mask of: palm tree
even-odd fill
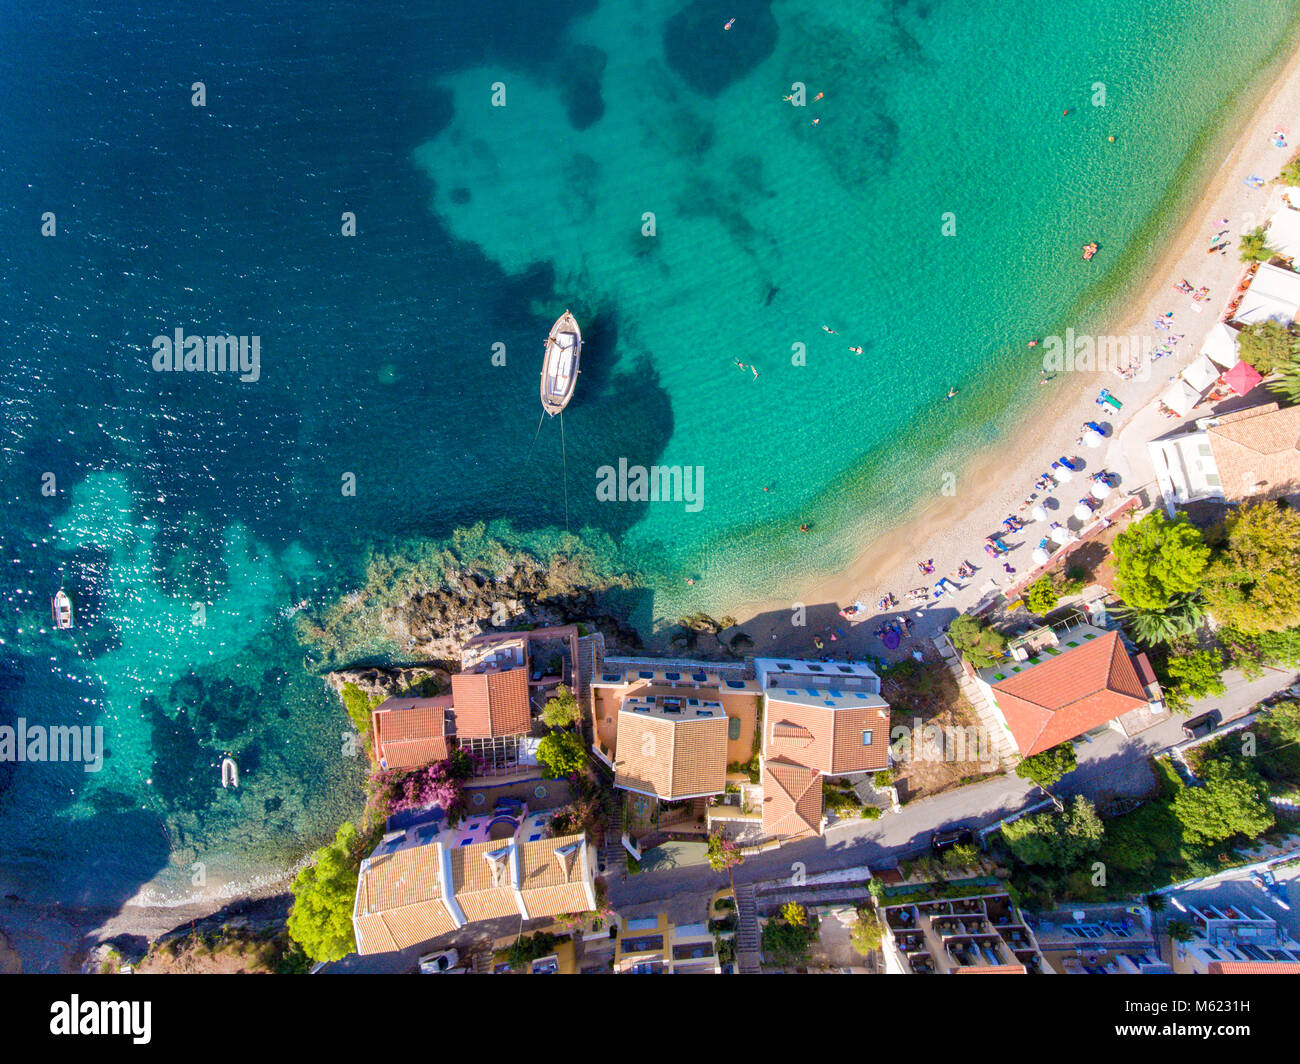
[[[1267,244],[1265,228],[1261,226],[1242,236],[1240,247],[1240,257],[1242,262],[1266,262],[1279,253]]]
[[[1204,601],[1197,592],[1175,595],[1164,609],[1158,610],[1127,606],[1116,607],[1111,612],[1127,624],[1133,636],[1138,642],[1148,646],[1173,643],[1179,639],[1193,635],[1204,624],[1206,617]]]
[[[1267,387],[1273,392],[1291,403],[1300,403],[1300,355],[1293,355],[1291,361],[1279,369],[1277,378],[1269,382]]]

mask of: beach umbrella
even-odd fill
[[[896,649],[900,641],[899,633],[895,629],[891,628],[883,634],[883,644],[888,649]]]
[[[1042,505],[1035,504],[1031,510],[1031,515],[1035,521],[1044,521],[1048,519],[1048,514]]]
[[[1073,480],[1074,474],[1067,466],[1059,465],[1051,471],[1053,476],[1061,483],[1067,483]]]
[[[1090,521],[1093,515],[1092,510],[1081,500],[1074,510],[1074,517],[1081,521]]]
[[[1059,525],[1051,530],[1050,537],[1052,541],[1063,546],[1071,540],[1071,534],[1068,528]]]
[[[1096,499],[1100,501],[1106,499],[1112,490],[1110,486],[1103,481],[1096,481],[1090,489],[1090,494]]]
[[[1036,566],[1045,565],[1050,559],[1050,555],[1048,551],[1040,546],[1034,549],[1031,555],[1032,559]]]
[[[1238,361],[1224,376],[1224,381],[1235,394],[1244,396],[1258,385],[1264,379],[1252,366],[1244,361]]]
[[[1089,429],[1083,435],[1082,440],[1084,445],[1089,448],[1095,449],[1102,446],[1103,440],[1101,436],[1093,430]]]

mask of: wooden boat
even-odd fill
[[[540,385],[540,396],[543,409],[552,417],[564,409],[571,399],[578,375],[582,342],[579,325],[568,309],[553,325],[546,342]]]
[[[57,629],[71,629],[73,625],[73,613],[71,599],[61,588],[51,600],[52,618]]]

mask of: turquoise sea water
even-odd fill
[[[371,546],[445,535],[476,520],[507,520],[525,543],[565,524],[611,542],[647,576],[634,616],[640,624],[794,591],[798,573],[841,565],[1022,416],[1038,376],[1026,339],[1098,319],[1151,257],[1242,107],[1291,39],[1300,4],[1167,3],[998,4],[995,14],[953,2],[440,2],[381,12],[363,4],[241,1],[224,7],[47,4],[38,11],[0,2],[1,309],[7,341],[0,398],[4,611],[0,624],[0,719],[104,725],[110,755],[97,775],[74,766],[0,765],[0,862],[35,896],[120,900],[146,884],[179,897],[200,877],[240,879],[306,850],[358,809],[363,765],[349,755],[338,705],[304,668],[285,608],[306,597],[315,609],[356,585]],[[176,330],[261,336],[259,381],[153,372],[151,339]],[[538,425],[537,374],[544,331],[567,305],[579,316],[587,340],[577,394],[563,420]],[[704,467],[703,507],[596,500],[596,470],[619,462]],[[50,633],[48,598],[62,584],[77,601],[78,629]],[[240,791],[222,791],[216,767],[229,752],[244,769]],[[782,102],[794,81],[806,84],[807,108]],[[1077,248],[1093,238],[1104,253],[1084,265]],[[56,213],[57,236],[38,235],[42,212]],[[356,212],[357,236],[340,235],[342,212]],[[207,107],[191,107],[192,82],[205,82]]]

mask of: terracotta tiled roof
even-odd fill
[[[1278,403],[1269,403],[1227,415],[1207,431],[1225,498],[1230,502],[1253,496],[1278,497],[1300,492],[1300,405],[1280,410]]]
[[[590,870],[587,866],[588,856],[584,835],[575,835],[518,844],[522,879],[520,888],[530,918],[591,910],[595,905],[595,896],[588,884]]]
[[[449,874],[455,907],[467,922],[521,915],[519,898],[522,894],[529,919],[593,909],[595,898],[585,836],[578,834],[526,843],[502,840],[448,848],[437,842],[413,846],[368,859],[359,877],[354,914],[360,952],[366,954],[404,948],[456,930],[457,921],[443,899],[442,885]]]
[[[790,839],[820,834],[823,805],[822,780],[819,772],[788,760],[768,758],[763,763],[763,797],[762,818],[764,834]]]
[[[1211,961],[1208,967],[1209,974],[1238,975],[1300,975],[1300,963],[1279,961],[1270,962],[1254,961]]]
[[[1051,748],[1149,703],[1138,672],[1116,632],[1111,632],[1073,648],[992,685],[995,698],[1023,756],[1029,756]]]
[[[529,697],[526,666],[508,669],[454,674],[452,678],[452,695],[455,708],[456,731],[457,737],[480,738],[526,734],[530,727]]]
[[[769,731],[766,752],[768,758],[784,758],[830,775],[886,769],[889,764],[889,709],[876,704],[849,705],[836,708],[783,701],[769,690],[767,714]],[[864,731],[873,735],[870,745],[863,742]]]
[[[415,769],[444,759],[449,755],[446,734],[446,714],[452,703],[451,695],[425,699],[387,699],[373,711],[372,720],[376,754],[382,767],[393,769]]]
[[[665,801],[725,792],[727,752],[728,718],[723,714],[707,717],[686,717],[676,720],[620,709],[615,754],[615,786],[653,795]]]
[[[400,949],[455,930],[456,924],[442,900],[439,846],[426,845],[404,848],[393,853],[370,858],[359,877],[354,922],[359,953],[367,954]]]

